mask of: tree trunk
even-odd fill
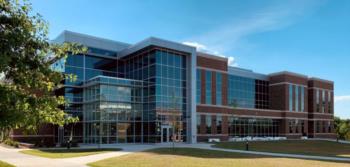
[[[7,128],[1,128],[1,133],[0,131],[1,135],[0,133],[1,138],[0,136],[0,142],[2,142],[9,138],[9,134],[10,130]]]

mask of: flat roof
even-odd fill
[[[268,80],[268,76],[264,74],[254,72],[254,71],[247,69],[236,67],[229,66],[228,69],[229,74],[230,74],[238,76],[250,78],[255,79],[264,80]]]
[[[268,76],[273,76],[287,74],[285,75],[290,75],[304,78],[308,79],[308,76],[301,74],[288,71],[282,71],[280,72],[279,72],[268,74]]]
[[[125,43],[108,39],[98,37],[80,33],[64,30],[60,35],[53,40],[51,41],[58,43],[70,42],[79,43],[88,47],[90,47],[107,50],[110,51],[118,52],[130,46],[130,44]]]

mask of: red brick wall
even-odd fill
[[[218,70],[224,71],[228,71],[227,59],[221,58],[220,57],[216,58],[212,58],[209,56],[204,55],[206,54],[201,53],[197,53],[197,66],[207,68]]]
[[[270,100],[269,98],[270,109],[279,110],[288,110],[289,105],[288,104],[288,99],[289,95],[288,86],[287,84],[282,84],[280,85],[273,85],[269,87],[269,94]]]

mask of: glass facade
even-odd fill
[[[116,57],[116,53],[100,49],[90,48],[88,54],[84,55],[69,55],[63,66],[56,64],[55,69],[59,68],[66,74],[75,74],[77,79],[73,81],[67,79],[64,81],[65,87],[55,92],[59,95],[64,95],[69,103],[64,107],[65,111],[74,116],[79,116],[83,129],[83,133],[74,135],[79,137],[78,141],[82,141],[86,143],[148,143],[161,142],[162,128],[167,127],[171,133],[169,138],[181,141],[186,141],[187,93],[186,88],[187,84],[186,79],[186,59],[187,53],[177,52],[165,49],[149,47],[121,59],[105,58],[105,56],[111,56]]]
[[[252,118],[240,118],[232,116],[228,116],[228,128],[229,136],[234,137],[245,137],[249,136],[254,137],[274,137],[279,135],[280,128],[279,130],[279,128],[280,120],[274,119],[268,119],[258,118],[260,119]]]
[[[269,109],[269,82],[267,81],[261,80],[257,80],[256,78],[255,83],[255,108],[260,109]]]
[[[293,111],[293,85],[289,85],[289,111]]]
[[[197,134],[200,133],[201,129],[201,115],[199,114],[196,115],[196,121],[197,119],[196,124],[197,130]]]
[[[278,79],[272,79],[273,84],[268,84],[270,76],[257,74],[247,70],[228,67],[227,71],[214,62],[222,59],[211,59],[214,63],[210,66],[200,65],[209,62],[197,57],[199,61],[195,61],[195,50],[169,45],[165,41],[162,45],[175,49],[169,49],[154,45],[150,45],[144,48],[134,47],[120,46],[121,52],[117,52],[96,48],[89,47],[87,54],[68,55],[66,60],[61,60],[53,64],[53,68],[66,74],[76,74],[76,80],[65,79],[63,88],[56,90],[56,95],[63,95],[68,102],[63,108],[70,115],[79,117],[80,121],[72,126],[79,128],[73,132],[74,140],[79,142],[108,144],[121,143],[148,143],[169,142],[174,139],[181,142],[191,141],[195,140],[196,134],[188,135],[189,130],[203,135],[198,137],[198,141],[209,135],[224,137],[274,137],[283,134],[304,132],[304,124],[308,125],[310,122],[297,120],[301,118],[290,119],[267,110],[274,110],[281,107],[285,102],[274,105],[270,109],[270,88],[279,92],[282,87],[270,87],[277,85],[282,85]],[[282,106],[290,111],[305,112],[305,100],[308,91],[307,86],[293,84],[283,85],[283,95],[288,92],[288,106]],[[321,89],[317,89],[312,99],[316,96],[317,112],[332,112],[331,91]],[[328,122],[316,122],[320,132],[328,131],[332,123]],[[63,132],[65,139],[69,138],[71,127],[66,127]],[[273,100],[280,97],[272,92]],[[187,50],[192,53],[186,53],[178,50]],[[272,113],[266,115],[257,112],[263,112]],[[195,86],[196,90],[187,89]],[[283,129],[279,128],[283,121]],[[195,105],[203,103],[208,105]],[[193,66],[198,63],[197,67]]]
[[[295,111],[299,111],[299,86],[295,86]]]
[[[220,73],[216,73],[216,105],[222,105],[222,74]]]
[[[332,109],[331,96],[331,91],[328,91],[328,112],[331,113],[332,113]]]
[[[186,83],[187,85],[186,76],[186,60],[185,55],[180,54],[172,52],[165,50],[159,50],[155,52],[155,63],[156,67],[155,76],[155,96],[156,104],[155,102],[156,109],[155,111],[156,115],[157,129],[161,129],[163,125],[164,126],[170,126],[174,128],[175,134],[175,138],[181,141],[186,141],[186,129],[185,129],[187,122],[186,123],[187,112]],[[151,101],[153,95],[150,91],[150,95]],[[152,84],[149,86],[152,88]]]
[[[320,95],[320,90],[316,89],[315,88],[316,94],[316,112],[320,112],[320,99],[319,101]]]
[[[59,89],[54,92],[58,95],[63,95],[68,103],[62,108],[70,115],[78,117],[80,121],[73,126],[77,129],[73,131],[74,140],[79,142],[83,142],[83,126],[84,90],[84,85],[86,81],[92,78],[100,75],[105,76],[116,77],[121,76],[122,71],[117,68],[119,64],[117,60],[109,58],[103,58],[95,55],[104,52],[112,54],[112,51],[107,51],[99,50],[99,52],[96,52],[97,50],[93,48],[89,48],[89,52],[83,56],[82,54],[74,55],[69,54],[66,60],[63,59],[56,62],[54,69],[61,72],[65,74],[74,74],[76,78],[75,80],[67,79],[63,81],[65,86]],[[63,129],[63,133],[62,139],[70,137],[70,127],[68,127]]]
[[[304,105],[305,101],[305,94],[304,89],[306,89],[302,86],[300,87],[301,91],[301,112],[304,112],[305,110],[305,103]]]
[[[222,134],[222,116],[221,115],[217,115],[216,118],[216,133],[218,134]]]
[[[110,77],[99,76],[86,82],[84,90],[84,104],[83,108],[84,112],[84,143],[124,143],[143,142],[144,139],[143,132],[144,131],[142,117],[142,89],[143,83],[139,81]]]
[[[213,87],[212,82],[214,78],[215,82],[215,105],[223,105],[223,98],[227,99],[227,106],[241,108],[250,108],[265,109],[269,109],[269,82],[267,81],[238,76],[230,74],[228,76],[228,80],[223,80],[223,74],[219,72],[197,69],[196,94],[196,98],[197,104],[201,104],[201,97],[203,92],[201,91],[202,81],[200,76],[201,72],[205,72],[205,95],[204,93],[205,100],[205,104],[213,104],[213,100],[212,102],[214,92],[212,89]],[[224,97],[223,86],[224,88],[224,81],[227,86],[225,97]],[[213,78],[213,74],[216,76]]]
[[[206,115],[205,118],[205,124],[206,130],[206,134],[211,134],[212,132],[212,116],[210,115]]]
[[[228,77],[228,98],[227,96],[229,106],[243,108],[255,108],[255,80],[253,79],[238,76],[230,75]]]
[[[321,108],[322,113],[325,113],[325,102],[326,104],[325,95],[325,90],[322,90],[322,110]]]
[[[201,70],[199,69],[197,69],[196,74],[196,103],[199,104],[201,103]]]
[[[210,71],[206,71],[205,74],[206,74],[205,80],[206,90],[205,88],[206,95],[205,93],[206,104],[212,104],[212,72]]]

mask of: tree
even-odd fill
[[[0,69],[1,78],[0,85],[0,129],[5,137],[12,128],[22,128],[36,132],[41,124],[49,123],[61,126],[68,123],[77,121],[77,118],[70,117],[59,107],[65,104],[64,97],[54,95],[53,91],[62,86],[61,82],[64,78],[74,80],[74,75],[65,75],[52,69],[51,66],[54,62],[66,58],[68,53],[76,54],[85,52],[86,48],[78,44],[71,43],[57,44],[49,42],[48,35],[48,25],[39,14],[33,14],[31,6],[27,1],[0,0],[0,60],[1,58]]]
[[[179,101],[179,97],[177,97],[175,92],[174,89],[171,93],[172,107],[171,116],[169,117],[172,127],[172,146],[174,151],[175,149],[175,143],[178,139],[177,140],[178,136],[181,136],[181,134],[179,134],[182,129],[182,127],[178,121],[179,115],[180,117],[179,111],[180,113],[178,106]]]
[[[334,118],[334,122],[335,130],[337,135],[337,139],[348,140],[350,140],[350,120],[343,120],[338,117],[336,117]]]

